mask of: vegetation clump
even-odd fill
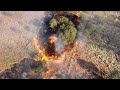
[[[50,24],[49,22],[51,28],[56,30],[58,35],[66,44],[70,44],[74,42],[77,32],[77,29],[75,28],[75,24],[66,17],[64,16],[58,16],[56,19],[54,18],[50,20]]]

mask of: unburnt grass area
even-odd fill
[[[99,60],[102,62],[102,61],[107,65],[106,67],[110,69],[105,71],[107,71],[106,74],[106,78],[108,78],[107,76],[109,76],[109,78],[115,78],[119,78],[119,74],[120,64],[119,65],[120,57],[119,53],[120,51],[120,27],[119,12],[118,13],[114,12],[110,13],[108,12],[105,16],[105,13],[103,12],[94,12],[90,14],[91,15],[84,13],[87,15],[83,17],[80,27],[82,28],[80,29],[88,39],[88,43],[87,47],[89,47],[88,51],[89,50],[91,50],[91,55],[93,51],[94,53],[93,57],[90,57],[87,59],[92,60],[94,61],[92,62]],[[116,72],[114,76],[114,71]]]
[[[4,71],[5,69],[9,69],[13,64],[18,63],[25,58],[31,58],[31,52],[34,52],[34,47],[33,42],[32,40],[36,32],[36,30],[40,27],[36,26],[38,25],[38,21],[39,20],[39,22],[41,21],[40,18],[44,17],[43,16],[43,12],[34,11],[36,12],[30,11],[0,11],[0,42],[0,72]]]

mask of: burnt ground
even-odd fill
[[[38,62],[32,59],[26,58],[24,59],[19,63],[15,64],[11,67],[11,68],[4,71],[5,72],[0,73],[0,79],[30,79],[28,78],[32,79],[36,79],[34,78],[41,79],[41,73],[40,75],[38,71],[37,73],[37,68],[40,68],[38,67],[43,65],[42,64],[41,62]]]
[[[81,79],[112,78],[120,78],[120,72],[119,74],[120,66],[119,62],[120,60],[120,12],[112,11],[87,11],[81,12],[82,17],[80,25],[79,35],[77,39],[79,42],[79,46],[69,53],[64,56],[64,60],[57,63],[50,61],[45,63],[36,61],[32,58],[37,58],[37,53],[34,49],[33,42],[32,44],[32,39],[36,33],[36,31],[40,26],[41,19],[40,21],[40,19],[43,15],[44,17],[43,12],[10,12],[5,12],[1,11],[0,17],[0,48],[0,78],[13,79],[27,79],[32,78],[41,79],[70,79],[68,78],[75,79]],[[40,58],[37,59],[40,60]]]

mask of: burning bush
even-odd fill
[[[74,14],[60,13],[53,13],[53,14],[49,16],[51,17],[46,16],[44,19],[44,21],[41,26],[42,26],[38,33],[38,35],[37,39],[35,43],[37,42],[36,47],[37,45],[37,49],[39,49],[39,53],[45,58],[43,59],[48,59],[58,57],[65,49],[64,45],[65,46],[68,46],[74,43],[75,38],[77,34],[77,30],[76,28],[78,23],[78,19],[74,16],[72,15]]]

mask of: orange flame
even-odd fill
[[[54,36],[50,36],[49,39],[50,44],[52,44],[58,39]]]
[[[39,54],[41,54],[42,58],[42,60],[47,60],[48,59],[46,55],[45,54],[45,49],[42,50],[40,49],[41,47],[38,42],[37,37],[37,35],[34,39],[34,44],[36,48],[37,49]]]
[[[42,61],[47,61],[51,59],[55,59],[59,57],[56,55],[48,56],[47,53],[46,53],[44,48],[40,45],[38,41],[38,37],[36,36],[33,41],[34,41],[35,48],[36,48],[38,52],[42,57]],[[56,38],[52,36],[50,38],[50,43],[53,43],[54,42]]]
[[[56,61],[57,58],[58,60],[58,56],[56,55],[49,56],[45,49],[46,48],[43,48],[39,42],[39,40],[37,36],[36,36],[33,41],[34,41],[35,48],[36,48],[38,52],[41,56],[42,57],[42,61],[48,61],[52,59],[52,60]],[[62,53],[67,54],[73,51],[70,51],[74,49],[73,48],[76,48],[78,44],[78,42],[75,42],[72,48],[69,47],[68,48],[67,47],[64,48],[67,48],[64,52]],[[52,44],[56,42],[54,41],[58,39],[54,36],[50,36],[49,39],[49,43]],[[63,57],[62,56],[62,58],[63,58]]]

